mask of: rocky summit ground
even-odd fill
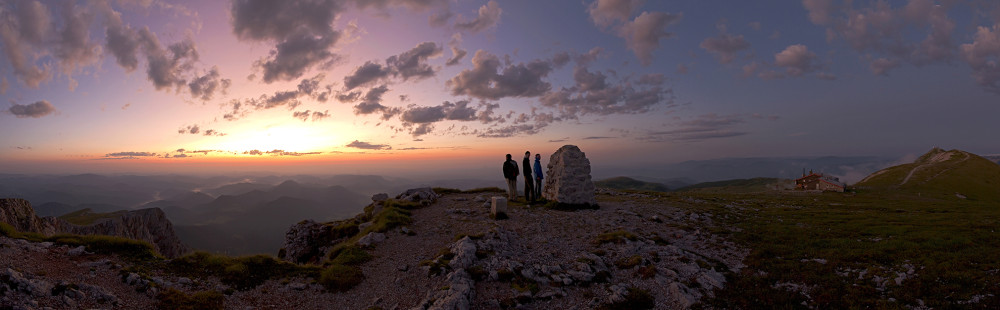
[[[711,215],[693,212],[675,199],[668,202],[659,197],[599,189],[597,210],[560,211],[514,202],[509,207],[506,219],[491,219],[487,199],[503,192],[447,193],[428,206],[412,210],[412,223],[385,232],[385,239],[371,238],[363,242],[372,259],[359,265],[365,280],[345,292],[330,292],[310,277],[294,276],[272,279],[251,288],[233,288],[214,276],[181,277],[166,270],[136,268],[117,256],[89,253],[79,248],[0,237],[0,303],[15,308],[148,308],[162,305],[164,291],[173,290],[188,293],[220,291],[220,305],[232,309],[353,309],[502,308],[549,309],[636,308],[683,309],[698,303],[726,282],[726,273],[738,271],[748,251],[710,232],[724,230]]]

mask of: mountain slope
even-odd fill
[[[968,199],[994,201],[1000,201],[1000,166],[989,160],[971,153],[959,150],[945,150],[936,147],[912,163],[900,165],[884,169],[874,173],[856,184],[857,188],[864,190],[893,191],[901,193],[952,199],[960,199],[964,197]]]

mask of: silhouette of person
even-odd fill
[[[535,180],[534,189],[535,194],[534,197],[536,199],[541,199],[542,185],[543,181],[543,177],[542,168],[540,160],[540,154],[536,154],[533,167]]]
[[[502,168],[505,180],[506,180],[508,195],[508,199],[512,201],[517,198],[517,177],[519,173],[518,170],[517,162],[513,160],[511,154],[506,154],[506,160],[503,164]]]
[[[523,174],[525,181],[525,185],[524,189],[525,195],[525,200],[529,202],[534,202],[536,198],[533,183],[532,171],[530,157],[530,151],[526,151],[522,164],[523,164]]]

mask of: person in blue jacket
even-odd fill
[[[535,198],[537,199],[541,198],[543,178],[542,168],[540,160],[540,154],[536,154],[533,167],[535,180],[534,188],[535,192]]]

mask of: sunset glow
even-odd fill
[[[149,172],[257,169],[309,171],[308,165],[332,165],[324,172],[358,171],[358,167],[419,166],[423,169],[465,171],[488,168],[506,153],[550,153],[564,144],[577,144],[593,158],[610,164],[638,166],[723,157],[861,155],[904,157],[938,146],[988,154],[1000,153],[995,137],[1000,111],[1000,5],[927,0],[759,2],[755,1],[317,1],[68,1],[4,1],[0,14],[0,92],[7,102],[0,117],[0,169],[13,173],[89,171]]]

